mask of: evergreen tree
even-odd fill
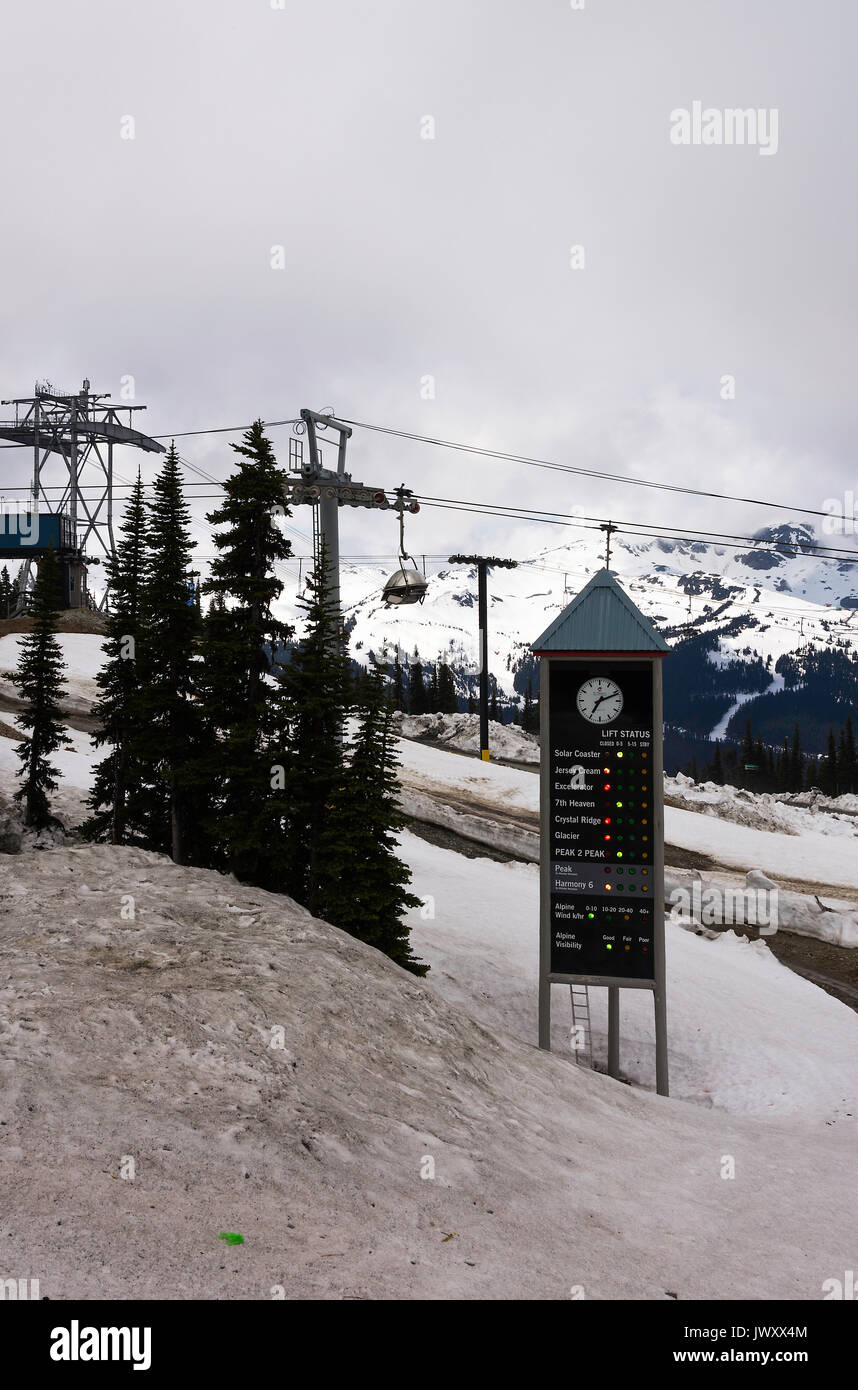
[[[827,796],[835,796],[837,792],[838,777],[837,750],[833,728],[829,728],[827,747],[827,753],[820,770],[820,788]]]
[[[121,844],[126,843],[128,802],[132,802],[132,820],[139,820],[143,813],[138,807],[135,817],[134,801],[141,783],[141,768],[136,765],[136,738],[141,726],[139,703],[140,684],[137,655],[143,641],[142,593],[145,580],[145,514],[140,472],[130,495],[123,518],[123,532],[115,551],[107,561],[107,579],[111,598],[104,648],[105,662],[95,679],[100,693],[93,712],[98,726],[92,742],[98,747],[109,745],[110,752],[95,769],[93,786],[87,802],[93,813],[82,829],[87,838]]]
[[[12,616],[12,610],[14,591],[12,582],[10,579],[7,566],[3,566],[0,572],[0,618],[8,618]]]
[[[795,722],[789,761],[789,790],[794,792],[801,791],[803,777],[803,758],[801,748],[799,724]]]
[[[754,783],[755,777],[751,767],[754,762],[754,746],[751,721],[747,718],[740,757],[741,770],[741,778],[740,785],[746,787]]]
[[[246,432],[241,443],[230,445],[238,456],[238,469],[226,480],[222,505],[208,516],[218,554],[211,565],[206,591],[213,599],[202,625],[197,683],[204,733],[201,755],[193,769],[193,779],[204,816],[212,862],[248,882],[265,883],[272,878],[271,855],[277,851],[272,826],[272,753],[281,723],[277,695],[266,678],[271,668],[267,653],[280,649],[294,631],[274,618],[270,609],[284,587],[274,574],[275,564],[291,556],[291,544],[276,526],[275,515],[282,514],[285,475],[278,465],[261,421],[257,420]]]
[[[409,670],[409,711],[413,716],[429,712],[429,701],[424,676],[423,668],[418,651],[416,647]]]
[[[856,755],[856,743],[852,718],[850,713],[846,720],[844,731],[843,765],[841,771],[841,792],[852,793],[858,791],[858,755]]]
[[[52,548],[40,558],[32,608],[33,629],[23,637],[20,644],[18,664],[12,678],[24,704],[18,722],[29,732],[16,751],[22,766],[22,784],[13,799],[24,802],[24,823],[36,829],[44,829],[53,823],[48,795],[57,788],[58,769],[50,762],[51,755],[71,742],[63,727],[59,701],[65,692],[64,665],[61,649],[55,637],[58,614],[62,603],[59,564]]]
[[[456,713],[458,709],[458,702],[452,670],[447,662],[441,657],[438,666],[437,697],[437,708],[440,713]]]
[[[497,686],[497,682],[495,676],[490,676],[489,719],[496,722],[500,720],[498,703]]]
[[[472,690],[469,688],[467,699],[467,713],[470,715],[476,714],[477,710],[476,701]]]
[[[790,750],[789,739],[785,735],[783,744],[779,750],[776,763],[776,788],[778,792],[784,792],[790,790]]]
[[[281,679],[283,716],[280,755],[272,761],[283,768],[282,786],[274,800],[283,830],[277,887],[318,915],[321,903],[321,881],[326,868],[322,856],[322,836],[328,813],[345,781],[343,734],[349,699],[349,666],[339,633],[340,617],[338,607],[331,595],[327,552],[323,543],[317,567],[308,577],[306,595],[298,600],[305,613],[304,635],[294,648]]]
[[[396,711],[404,711],[406,707],[406,702],[403,669],[397,644],[393,668],[393,706]]]
[[[406,822],[399,808],[396,755],[391,713],[383,669],[376,662],[360,680],[356,704],[359,726],[349,764],[343,770],[331,797],[320,835],[318,913],[326,920],[387,954],[393,961],[420,977],[426,974],[429,967],[412,956],[408,928],[401,919],[407,908],[419,906],[421,900],[407,891],[411,872],[397,857],[396,833]]]
[[[142,646],[138,648],[140,732],[136,741],[142,783],[135,799],[141,811],[137,830],[150,848],[171,854],[176,863],[207,862],[192,769],[201,751],[200,709],[195,701],[196,667],[194,643],[199,621],[194,604],[189,602],[188,578],[193,547],[189,532],[190,517],[183,497],[178,455],[172,443],[153,485],[153,497],[146,523],[147,554],[141,606],[145,616]]]
[[[719,740],[715,744],[714,752],[710,770],[709,780],[721,785],[724,785],[724,776],[721,744]]]
[[[436,714],[439,710],[439,682],[438,665],[436,661],[430,668],[430,676],[427,690],[428,712]]]
[[[528,677],[527,686],[525,692],[521,721],[523,730],[527,732],[534,732],[533,725],[533,719],[534,713],[533,700],[532,677]]]

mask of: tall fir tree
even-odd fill
[[[202,751],[200,710],[196,700],[196,641],[200,620],[188,588],[194,542],[190,539],[190,517],[183,495],[178,454],[172,443],[153,485],[153,497],[146,520],[146,574],[142,592],[143,634],[138,648],[140,731],[137,747],[141,784],[135,799],[139,810],[139,822],[135,828],[150,848],[170,854],[176,863],[206,863],[210,856],[203,836],[198,789],[193,770]]]
[[[528,677],[524,698],[521,721],[522,729],[526,732],[533,732],[533,716],[534,712],[533,703],[533,698],[532,677]]]
[[[317,916],[321,900],[320,882],[325,869],[321,856],[321,835],[336,791],[344,784],[344,725],[349,702],[349,666],[340,627],[340,613],[330,591],[330,567],[324,542],[317,565],[308,577],[306,593],[299,603],[304,610],[304,633],[292,650],[281,678],[281,747],[273,765],[282,770],[280,781],[274,772],[275,801],[283,831],[277,883],[271,886],[289,894]]]
[[[722,751],[722,746],[720,741],[716,741],[712,761],[709,770],[709,780],[710,780],[720,785],[724,785],[724,775]]]
[[[803,776],[803,757],[801,747],[800,731],[798,722],[795,722],[789,760],[788,777],[788,790],[796,792],[802,790]]]
[[[438,664],[437,695],[437,708],[440,713],[456,713],[458,709],[458,704],[453,673],[448,662],[441,657]]]
[[[409,713],[413,715],[423,714],[429,712],[429,697],[424,676],[423,666],[416,648],[409,669]]]
[[[392,683],[393,691],[393,706],[396,711],[404,711],[406,707],[404,676],[398,643],[394,658]]]
[[[50,794],[57,789],[58,770],[51,762],[52,755],[71,742],[64,729],[59,702],[65,691],[63,655],[56,637],[57,621],[62,602],[59,563],[52,547],[40,560],[32,605],[32,630],[21,638],[18,663],[12,678],[24,704],[18,722],[28,733],[16,753],[22,765],[22,784],[13,799],[23,802],[25,824],[36,829],[44,829],[55,822],[51,814]]]
[[[826,756],[822,762],[820,770],[820,783],[821,789],[826,795],[833,796],[837,795],[838,779],[838,772],[837,747],[833,728],[829,728]]]
[[[756,779],[751,766],[755,761],[752,728],[750,719],[747,718],[740,756],[740,762],[742,775],[740,784],[745,787],[755,785]]]
[[[136,743],[142,725],[138,652],[144,641],[143,593],[145,582],[145,510],[140,470],[124,511],[120,541],[106,564],[110,604],[104,647],[105,662],[95,679],[99,693],[93,712],[98,726],[92,740],[96,747],[108,746],[110,750],[95,770],[93,786],[87,801],[93,814],[82,828],[85,837],[124,845],[129,837],[128,820],[139,822],[145,811],[135,804],[141,788],[142,767],[137,764]]]
[[[392,728],[392,714],[383,667],[374,662],[368,672],[359,680],[355,708],[359,723],[351,757],[331,795],[321,833],[318,911],[326,920],[381,951],[410,972],[424,977],[429,967],[412,955],[409,929],[402,919],[407,908],[420,906],[421,900],[408,891],[411,873],[398,857],[396,834],[406,823],[399,807],[396,746]]]
[[[15,595],[15,591],[9,575],[8,568],[4,565],[0,571],[0,618],[7,619],[12,616],[13,599]]]
[[[439,709],[439,688],[438,663],[436,662],[429,667],[429,679],[427,685],[427,694],[428,712],[433,713],[437,713]]]
[[[283,513],[284,472],[279,468],[262,422],[257,419],[240,442],[231,446],[238,456],[238,468],[224,483],[224,500],[217,510],[207,515],[217,552],[205,587],[212,600],[202,624],[197,682],[203,730],[202,752],[193,769],[193,779],[206,830],[211,862],[250,882],[270,883],[273,872],[271,857],[277,853],[271,778],[272,755],[281,723],[277,691],[267,678],[272,667],[267,653],[276,653],[293,634],[293,629],[273,617],[272,606],[283,590],[273,566],[291,556],[291,544],[276,525],[275,515]]]
[[[856,743],[852,715],[848,713],[844,728],[844,740],[842,773],[841,780],[843,784],[841,788],[842,792],[853,793],[858,791],[858,756],[856,752]]]

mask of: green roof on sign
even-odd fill
[[[610,572],[603,568],[595,574],[577,596],[554,620],[531,646],[535,653],[611,651],[669,652],[667,642],[627,595]]]

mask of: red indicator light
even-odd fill
[[[608,784],[604,784],[603,789],[603,790],[608,791],[610,791],[612,785]]]
[[[610,834],[605,834],[603,838],[604,838],[605,841],[610,841],[612,837],[611,836]]]

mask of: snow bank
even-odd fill
[[[758,793],[712,782],[696,783],[684,773],[665,778],[665,794],[674,805],[720,819],[762,830],[772,830],[789,835],[802,835],[807,832],[852,838],[858,837],[858,814],[851,804],[858,802],[858,798],[853,796],[830,799],[815,791],[793,795]]]
[[[282,899],[141,851],[87,846],[12,858],[0,882],[2,981],[0,988],[0,1178],[4,1184],[4,1266],[37,1278],[49,1298],[269,1298],[278,1284],[289,1298],[568,1298],[576,1285],[590,1298],[821,1298],[823,1281],[853,1263],[858,1190],[854,1121],[841,1116],[808,1132],[713,1112],[632,1090],[486,1026],[381,956]],[[745,966],[733,943],[707,952],[715,973],[694,1003],[719,1021],[701,1040],[701,1055],[718,1058],[740,1013],[729,1005]],[[771,1002],[772,1041],[748,1030],[732,1038],[733,1056],[757,1059],[756,1094],[783,1061],[779,994]],[[484,917],[482,942],[471,947],[475,971],[532,931],[532,917],[515,921],[509,897],[494,946]],[[818,1082],[850,1059],[851,1037],[824,1018],[831,1051]],[[823,1016],[817,1008],[800,1016],[802,1049]],[[485,879],[459,873],[454,888],[466,901]],[[757,1006],[772,980],[767,953],[760,953]],[[227,1229],[243,1233],[244,1245],[227,1249],[217,1236]],[[723,1154],[736,1158],[736,1181],[720,1179]],[[702,950],[696,939],[679,932],[685,953]],[[490,974],[475,989],[475,1004],[491,986]]]
[[[395,717],[397,730],[405,738],[435,742],[441,746],[460,751],[480,754],[479,716],[475,713],[407,715],[398,712]],[[539,764],[539,741],[534,735],[524,732],[519,726],[489,721],[489,743],[492,756],[534,764]]]
[[[701,1105],[765,1119],[791,1117],[796,1124],[815,1126],[858,1113],[858,1014],[780,963],[762,940],[751,942],[729,931],[708,942],[669,921],[666,925],[670,1095]],[[414,875],[414,891],[427,901],[409,917],[416,951],[432,966],[431,978],[449,1000],[471,1010],[484,1023],[533,1043],[537,1035],[538,869],[526,865],[467,860],[406,833],[401,844]],[[653,1005],[649,991],[628,990],[623,993],[621,1075],[654,1090],[655,1079]],[[571,1008],[567,989],[552,986],[552,1048],[570,1056]],[[607,990],[592,989],[591,998],[596,1065],[607,1068]]]

